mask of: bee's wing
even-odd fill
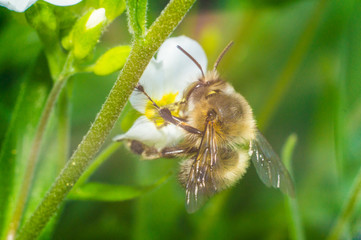
[[[286,168],[278,156],[274,151],[271,146],[262,134],[257,130],[255,140],[251,141],[252,161],[259,176],[265,185],[274,187],[280,189],[283,193],[288,194],[293,197],[294,195],[294,190],[293,183],[289,174]]]
[[[217,161],[217,147],[214,136],[215,132],[214,131],[213,122],[208,122],[206,127],[196,156],[192,164],[186,186],[186,208],[189,213],[195,212],[197,210],[213,195],[217,192],[217,186],[215,182],[214,173],[215,175],[213,168]]]

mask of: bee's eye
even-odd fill
[[[217,114],[215,110],[214,109],[210,109],[207,114],[207,121],[213,121],[215,119]]]

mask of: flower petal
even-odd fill
[[[172,124],[169,124],[159,129],[160,130],[163,136],[164,142],[161,144],[155,144],[156,148],[163,148],[167,146],[174,146],[178,143],[185,137],[185,133],[184,130],[179,127]]]
[[[159,149],[178,143],[183,137],[184,135],[184,131],[174,125],[169,125],[165,126],[159,130],[156,127],[153,122],[149,120],[144,116],[140,116],[135,122],[131,128],[124,134],[115,136],[112,140],[117,141],[128,139],[126,140],[137,140],[149,146],[153,146]]]
[[[38,0],[0,0],[0,6],[3,6],[11,10],[18,12],[23,12],[36,2]],[[78,3],[83,0],[45,0],[45,1],[54,5],[61,6],[67,6],[74,5]]]
[[[165,94],[164,89],[164,85],[166,81],[164,77],[164,69],[163,62],[157,60],[157,59],[153,58],[152,59],[146,68],[144,72],[139,81],[139,83],[143,85],[144,88],[149,95],[150,96],[155,99],[161,99],[164,94]]]
[[[147,103],[148,99],[147,98],[143,93],[136,90],[134,90],[131,95],[129,99],[130,102],[133,108],[137,110],[139,112],[143,114],[145,113]]]
[[[201,65],[203,71],[206,72],[207,70],[207,58],[205,53],[201,46],[195,41],[185,36],[180,36],[178,37],[170,38],[163,43],[158,52],[157,59],[158,61],[163,63],[163,67],[165,83],[164,88],[165,92],[175,92],[179,91],[181,93],[189,84],[197,80],[201,75],[201,71],[192,60],[176,47],[179,45],[185,50]],[[180,100],[182,94],[179,94],[177,100]]]
[[[119,135],[113,138],[113,140],[117,140],[117,141],[125,139],[133,140],[137,140],[142,142],[146,144],[148,144],[152,143],[153,139],[157,139],[161,138],[162,134],[158,131],[153,123],[144,116],[141,116],[136,120],[132,126],[125,134]]]
[[[0,6],[3,6],[11,10],[18,12],[23,12],[37,1],[35,0],[0,0]]]
[[[139,81],[139,82],[144,88],[148,95],[153,99],[161,99],[164,94],[164,80],[162,64],[153,58],[148,65]],[[146,96],[140,92],[135,90],[130,97],[130,102],[135,109],[143,114],[148,100]]]
[[[69,6],[74,5],[82,1],[83,0],[44,0],[47,2],[57,6]]]

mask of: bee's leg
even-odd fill
[[[185,148],[182,146],[175,146],[173,147],[166,147],[161,150],[161,156],[167,158],[180,157],[180,156],[189,154],[197,152],[197,149],[195,148],[190,148],[192,149]]]
[[[140,155],[145,159],[150,159],[148,160],[160,158],[159,153],[157,149],[153,147],[150,147],[146,145],[139,141],[135,140],[131,140],[129,141],[128,142],[128,146],[133,153]]]
[[[173,124],[182,128],[190,133],[202,135],[202,131],[198,130],[198,129],[193,127],[188,124],[183,120],[179,118],[172,115],[171,111],[167,108],[160,108],[151,98],[145,91],[143,86],[139,84],[136,87],[137,90],[142,92],[152,103],[157,110],[158,110],[160,115],[165,121]]]
[[[135,140],[132,140],[128,142],[129,149],[136,154],[140,155],[145,159],[149,159],[149,160],[153,159],[162,158],[175,158],[185,154],[191,153],[196,151],[197,150],[191,149],[187,149],[183,147],[179,146],[171,147],[166,147],[158,151],[156,148],[148,146],[139,141]]]
[[[202,135],[202,131],[198,130],[198,129],[191,126],[183,120],[172,115],[172,114],[168,108],[161,108],[158,110],[161,117],[166,121],[182,128],[188,132],[191,133],[195,134]]]

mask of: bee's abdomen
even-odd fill
[[[236,183],[244,174],[249,164],[249,156],[247,152],[243,150],[239,151],[240,150],[235,150],[227,147],[227,149],[223,150],[224,152],[221,151],[219,159],[217,166],[219,187],[221,189],[229,187]]]
[[[229,187],[235,184],[244,174],[249,164],[249,157],[247,152],[243,150],[239,151],[233,149],[229,147],[225,147],[217,150],[217,161],[213,167],[210,167],[210,155],[206,157],[207,161],[198,166],[200,175],[205,175],[207,176],[205,184],[211,189],[216,189],[219,191]],[[195,168],[197,164],[195,160],[195,155],[191,158],[187,159],[182,162],[179,175],[179,180],[182,185],[185,189],[191,178],[195,181],[199,181],[197,179],[198,176],[190,176],[191,171],[192,167]]]

